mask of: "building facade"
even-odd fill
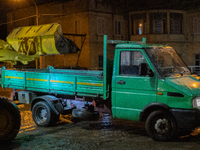
[[[134,41],[140,40],[143,37],[145,37],[148,43],[166,44],[172,46],[185,61],[187,61],[187,46],[188,42],[187,37],[187,30],[184,25],[185,23],[186,25],[186,15],[184,11],[168,9],[156,9],[156,10],[134,11],[133,11],[129,13],[130,26],[130,39]]]
[[[188,65],[195,66],[200,66],[200,8],[196,8],[198,9],[191,10],[187,12],[187,17],[186,26],[187,30],[188,46],[188,53],[187,51],[188,59]],[[194,69],[199,72],[200,70],[199,68]]]
[[[71,34],[86,35],[86,39],[82,36],[65,36],[72,40],[76,43],[79,48],[82,46],[80,57],[78,61],[78,53],[76,54],[68,54],[48,56],[41,56],[42,62],[40,65],[40,68],[45,68],[49,65],[56,67],[64,66],[68,66],[75,67],[78,62],[78,66],[82,67],[91,68],[97,68],[102,67],[103,54],[103,35],[106,34],[111,39],[128,39],[128,21],[123,15],[117,14],[114,10],[113,5],[104,1],[98,0],[93,1],[89,0],[77,0],[73,1],[58,3],[54,2],[49,4],[41,5],[37,6],[39,11],[39,24],[44,24],[51,23],[55,22],[61,24],[63,33],[66,34]],[[31,26],[36,24],[36,20],[35,17],[29,17],[35,15],[35,7],[28,7],[8,13],[7,16],[9,24],[8,25],[8,33],[12,31],[12,29],[22,26]],[[15,21],[21,18],[25,18],[27,19]]]
[[[143,10],[133,10],[126,9],[126,5],[130,5],[126,2],[118,3],[114,1],[98,0],[70,0],[72,1],[60,2],[56,2],[37,6],[39,11],[39,24],[43,24],[55,22],[60,23],[64,34],[77,34],[86,35],[86,39],[82,36],[66,36],[73,40],[79,47],[83,47],[81,52],[79,62],[78,59],[78,54],[68,54],[48,56],[41,56],[42,62],[39,67],[46,68],[49,64],[55,67],[64,66],[76,66],[78,60],[78,66],[93,69],[102,67],[103,53],[103,36],[104,34],[108,35],[108,39],[124,40],[141,41],[144,36],[146,39],[147,43],[167,44],[175,48],[178,53],[186,63],[189,66],[200,66],[200,12],[198,8],[190,10],[162,9],[158,8],[154,9],[150,7]],[[32,7],[25,8],[8,13],[7,16],[8,22],[10,22],[7,26],[8,33],[13,29],[20,26],[31,26],[36,24],[35,11],[36,7],[32,6]],[[19,21],[20,17],[25,19]]]

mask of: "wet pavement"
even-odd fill
[[[151,139],[147,134],[144,127],[144,124],[130,121],[125,121],[112,119],[111,114],[101,114],[99,121],[91,121],[73,122],[73,119],[71,115],[60,116],[60,120],[55,127],[37,127],[33,121],[32,114],[30,110],[29,105],[19,105],[20,110],[22,118],[20,131],[16,138],[12,142],[11,144],[5,146],[1,146],[0,149],[5,150],[70,150],[167,150],[171,149],[182,150],[200,150],[200,128],[198,128],[191,134],[186,134],[179,137],[176,141],[172,142],[156,142]]]
[[[157,142],[152,140],[147,134],[143,123],[113,119],[110,114],[100,114],[100,119],[97,121],[90,121],[74,122],[72,115],[61,115],[59,121],[56,126],[52,127],[37,127],[34,122],[32,118],[32,114],[30,110],[30,106],[28,104],[24,105],[17,105],[20,109],[21,117],[21,126],[20,131],[16,138],[8,145],[0,146],[0,150],[167,150],[171,149],[178,150],[200,150],[200,127],[190,134],[185,133],[183,132],[176,141],[170,142]],[[4,94],[5,97],[10,97],[10,91],[3,91],[9,93],[9,94]]]

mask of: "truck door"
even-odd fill
[[[157,78],[155,74],[150,77],[150,76],[144,73],[140,73],[144,71],[142,71],[140,66],[146,64],[147,68],[151,69],[149,64],[145,58],[145,54],[140,50],[136,51],[124,50],[122,51],[121,51],[117,57],[114,57],[119,60],[117,61],[116,62],[115,67],[113,75],[112,86],[112,107],[113,117],[121,118],[122,119],[135,120],[139,120],[139,116],[142,109],[148,104],[156,101]]]

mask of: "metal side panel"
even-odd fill
[[[40,92],[45,92],[41,90],[46,89],[44,90],[46,90],[48,86],[47,85],[48,78],[47,73],[33,72],[26,72],[26,87],[28,88],[32,88],[34,89],[34,87],[37,91],[40,90],[42,91]]]
[[[58,72],[56,73],[43,72],[36,70],[30,70],[32,71],[27,70],[23,71],[9,70],[3,70],[2,77],[2,83],[3,87],[8,88],[20,89],[25,90],[41,92],[48,93],[60,94],[73,95],[80,95],[89,96],[102,97],[103,95],[103,77],[97,73],[95,77],[94,74],[90,76],[89,72],[81,72],[79,69],[79,73],[71,71],[71,73],[69,74],[65,72],[65,73]]]
[[[24,89],[25,87],[25,72],[12,70],[4,70],[4,76],[3,87],[8,88]]]
[[[79,76],[81,77],[77,77],[76,88],[76,92],[79,93],[85,93],[98,95],[100,95],[98,96],[103,95],[103,80],[102,78],[87,76]]]
[[[67,92],[71,92],[75,93],[75,86],[76,80],[76,76],[71,76],[64,74],[50,74],[49,79],[49,90],[53,91],[57,91],[59,93]]]

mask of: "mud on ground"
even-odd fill
[[[186,150],[200,150],[200,128],[197,128],[192,134],[184,133],[175,141],[169,142],[156,142],[151,139],[147,134],[145,130],[145,125],[142,123],[113,119],[112,120],[111,114],[100,114],[100,119],[97,121],[88,121],[74,122],[72,115],[61,115],[59,121],[56,126],[52,127],[37,127],[34,122],[32,118],[32,114],[30,110],[30,105],[27,104],[19,105],[21,116],[21,126],[20,131],[16,138],[8,145],[0,145],[0,150],[167,150],[171,149]],[[6,97],[10,96],[8,93]]]

